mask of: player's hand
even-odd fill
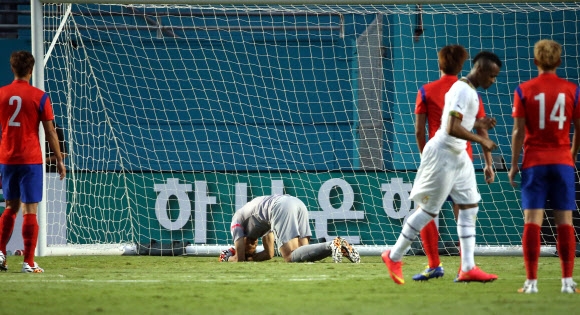
[[[65,178],[66,174],[66,168],[63,162],[62,161],[60,162],[57,161],[56,167],[57,165],[57,171],[60,176],[60,180],[63,180]]]
[[[220,262],[228,262],[230,258],[231,257],[235,255],[235,250],[232,246],[231,248],[224,250],[221,252],[218,260]]]
[[[474,128],[479,129],[483,129],[488,130],[493,128],[496,126],[497,122],[495,118],[489,117],[486,116],[475,121]]]
[[[514,166],[509,170],[508,175],[508,177],[511,185],[513,186],[511,187],[516,187],[517,185],[516,181],[515,183],[515,178],[517,174],[518,172],[519,174],[519,168],[518,166]]]
[[[487,138],[488,139],[484,139],[481,143],[482,148],[487,151],[491,151],[490,152],[496,149],[497,149],[497,144],[496,144],[491,140]]]
[[[487,184],[490,184],[494,182],[495,177],[495,173],[492,167],[493,166],[485,166],[484,171],[485,180]]]

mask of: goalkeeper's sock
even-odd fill
[[[330,245],[332,241],[330,242],[315,244],[306,245],[296,248],[291,254],[291,262],[312,262],[316,261],[321,260],[332,255],[332,251]]]
[[[475,267],[474,254],[476,235],[476,219],[478,211],[478,207],[468,209],[460,210],[458,215],[457,226],[458,235],[460,240],[461,253],[461,271],[467,272]]]
[[[573,274],[575,256],[576,244],[575,233],[574,229],[571,225],[567,224],[561,224],[557,226],[557,249],[560,259],[561,266],[562,272],[562,278],[572,278]]]
[[[432,216],[424,211],[420,207],[409,217],[404,225],[400,235],[395,245],[391,248],[390,259],[396,262],[401,261],[405,252],[411,244],[416,238],[419,234],[423,227],[425,227],[429,222],[433,220]]]
[[[38,231],[37,214],[24,214],[23,217],[22,234],[24,245],[24,262],[28,263],[30,266],[34,266],[34,256],[37,243]]]
[[[11,208],[6,208],[0,218],[0,250],[6,255],[6,247],[11,237],[14,227],[17,211],[15,211]]]
[[[425,253],[428,259],[429,268],[437,268],[440,264],[440,259],[438,249],[438,241],[439,235],[435,221],[436,220],[432,220],[421,230],[420,235],[421,239]]]
[[[540,232],[541,228],[540,226],[534,223],[527,223],[524,225],[524,229],[522,237],[523,250],[523,254],[526,271],[527,279],[532,280],[537,279],[538,261],[539,261],[541,240]]]

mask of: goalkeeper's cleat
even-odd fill
[[[426,281],[433,278],[439,278],[444,276],[444,269],[441,264],[440,265],[434,268],[429,268],[429,266],[427,266],[425,270],[421,273],[414,275],[412,279],[415,281]]]
[[[340,238],[341,242],[341,252],[342,256],[347,258],[348,259],[353,263],[360,263],[360,256],[357,250],[350,245],[344,238]]]
[[[391,250],[386,250],[388,251],[383,252],[381,256],[381,257],[387,268],[389,272],[389,274],[393,281],[397,284],[403,285],[405,283],[402,272],[402,262],[396,262],[394,261],[389,257]]]
[[[0,271],[7,271],[8,269],[6,259],[6,257],[2,251],[0,251]]]
[[[331,253],[332,258],[335,263],[340,263],[342,260],[343,255],[342,250],[342,238],[338,237],[336,237],[331,243],[330,245]]]
[[[476,266],[475,267],[468,271],[467,272],[461,271],[457,279],[457,282],[491,282],[498,279],[497,275],[493,274],[489,274],[483,271]]]
[[[562,285],[561,292],[564,293],[572,294],[576,293],[580,293],[580,289],[577,288],[577,283],[573,282],[575,281],[569,280],[567,281],[563,279],[562,281]]]
[[[538,293],[537,283],[536,281],[526,280],[522,288],[518,289],[518,292],[521,293],[531,294],[532,293]]]
[[[231,247],[231,248],[224,250],[220,253],[220,255],[218,259],[219,262],[227,262],[231,256],[234,256],[236,251],[235,252],[235,248]]]
[[[33,266],[31,267],[28,263],[24,262],[22,268],[22,272],[25,273],[43,273],[44,271],[43,269],[39,267],[37,263],[35,262]]]

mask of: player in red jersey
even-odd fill
[[[11,54],[10,62],[15,78],[11,84],[0,88],[0,122],[2,133],[2,140],[0,144],[0,170],[6,203],[6,207],[0,219],[0,270],[7,271],[6,256],[6,246],[12,234],[16,215],[21,207],[23,211],[22,235],[24,242],[24,261],[21,272],[36,273],[45,271],[34,261],[34,256],[38,235],[37,209],[43,193],[43,157],[41,151],[39,136],[39,126],[41,122],[48,142],[56,157],[57,163],[57,170],[62,180],[65,176],[66,171],[61,154],[57,135],[53,123],[54,115],[48,94],[28,84],[31,78],[35,60],[31,53],[25,51],[17,51]]]
[[[442,48],[438,53],[439,67],[442,74],[440,79],[424,85],[420,88],[417,95],[415,112],[416,116],[415,130],[416,140],[421,155],[426,143],[426,125],[428,125],[429,135],[429,139],[433,138],[441,124],[441,117],[445,101],[445,95],[452,85],[458,80],[458,76],[467,57],[467,53],[463,47],[459,45],[449,45]],[[422,272],[413,276],[413,280],[418,281],[424,281],[434,278],[438,278],[444,276],[444,269],[440,262],[438,244],[439,234],[435,221],[431,220],[421,231],[420,235],[425,253],[428,258],[428,267]],[[492,167],[491,152],[485,152],[484,155],[486,164],[484,170],[488,183],[493,182],[495,174]],[[483,103],[480,97],[479,110],[475,119],[484,119],[485,115]],[[488,138],[487,128],[480,128],[476,125],[475,127],[479,135]],[[473,156],[471,142],[468,141],[466,147],[469,156],[473,161]],[[453,211],[456,219],[460,209],[457,204],[453,203]],[[492,124],[495,125],[495,119]]]
[[[574,265],[576,243],[572,211],[576,209],[575,196],[575,163],[580,144],[580,136],[578,132],[580,121],[579,87],[575,84],[558,77],[555,70],[561,63],[561,45],[551,40],[539,40],[534,47],[534,62],[538,69],[538,76],[519,85],[515,90],[513,111],[514,123],[512,138],[512,161],[509,177],[510,183],[515,187],[515,177],[520,169],[518,165],[521,151],[524,150],[521,172],[521,195],[524,212],[524,227],[522,239],[523,253],[527,277],[523,287],[517,291],[524,293],[537,293],[537,274],[540,251],[540,231],[544,216],[545,204],[549,200],[554,211],[554,217],[557,228],[557,248],[561,263],[562,273],[562,282],[561,293],[580,293],[572,278]],[[571,147],[569,132],[574,122],[574,139]]]

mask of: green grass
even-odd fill
[[[215,257],[88,256],[66,257],[38,257],[37,262],[46,270],[44,274],[20,274],[20,257],[10,256],[8,260],[10,271],[0,274],[0,314],[181,314],[448,314],[563,314],[574,313],[580,309],[580,295],[560,294],[560,274],[559,259],[552,257],[541,257],[539,271],[539,293],[532,295],[520,294],[516,292],[526,278],[521,257],[476,257],[476,262],[485,271],[497,273],[500,279],[492,283],[453,283],[460,257],[441,257],[447,273],[445,277],[415,284],[411,279],[412,274],[423,269],[426,262],[426,257],[405,257],[403,269],[407,283],[401,286],[394,284],[380,258],[364,256],[361,264],[353,264],[346,260],[338,265],[327,259],[318,263],[296,264],[284,263],[280,258],[260,263],[218,263]]]

